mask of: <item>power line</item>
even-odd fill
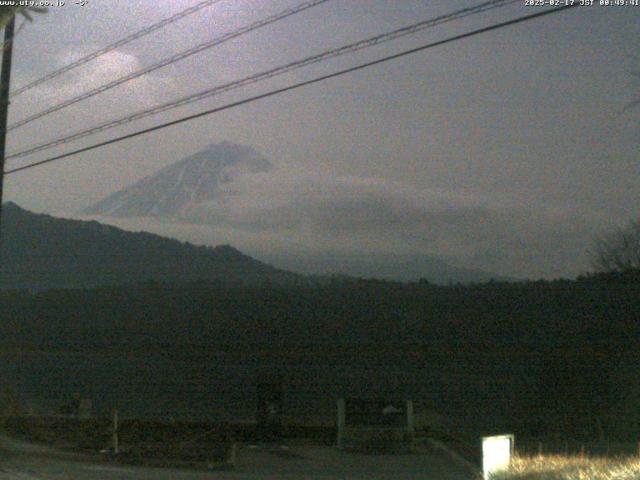
[[[62,67],[11,92],[11,96],[15,97],[31,89],[63,74],[126,44],[138,39],[205,8],[220,2],[224,0],[205,0],[191,7],[181,11],[156,23],[142,29],[132,34],[91,53],[73,62]]]
[[[245,34],[276,22],[329,1],[330,0],[308,0],[296,6],[289,8],[239,29],[220,36],[162,60],[149,66],[136,71],[112,81],[72,98],[23,119],[8,126],[8,132],[45,116],[104,92],[137,78],[206,50],[214,47]]]
[[[423,21],[337,48],[331,49],[315,55],[279,66],[266,71],[182,97],[176,100],[134,113],[51,141],[8,155],[7,159],[19,158],[111,129],[134,121],[182,106],[242,87],[275,77],[309,65],[317,63],[416,33],[422,30],[455,20],[518,2],[521,0],[491,0],[481,4]]]
[[[392,60],[484,33],[563,11],[579,6],[578,2],[517,18],[450,37],[446,39],[434,42],[345,69],[291,85],[262,94],[231,103],[138,131],[46,159],[6,171],[6,175],[29,169],[82,153],[149,133],[168,127],[213,114],[266,98],[270,97],[347,74]]]

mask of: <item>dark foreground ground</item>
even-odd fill
[[[398,480],[405,479],[466,480],[474,477],[461,466],[453,462],[445,455],[427,451],[405,455],[365,455],[342,452],[332,447],[299,442],[283,444],[240,445],[237,452],[235,469],[190,469],[160,468],[118,465],[94,456],[69,453],[5,437],[0,437],[0,480],[66,480],[71,479],[88,480],[135,479],[155,480],[174,479],[179,480],[274,479],[363,479]]]

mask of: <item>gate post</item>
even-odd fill
[[[407,432],[411,439],[413,438],[415,431],[414,407],[412,400],[407,400],[406,403],[407,427]]]
[[[342,449],[344,438],[345,420],[345,415],[346,411],[345,406],[345,398],[340,398],[337,402],[337,447]]]

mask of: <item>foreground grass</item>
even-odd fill
[[[205,424],[132,420],[125,420],[120,423],[119,434],[121,453],[116,456],[108,455],[111,459],[130,464],[176,467],[183,466],[191,467],[227,465],[231,460],[233,441],[224,426]],[[110,448],[112,443],[110,419],[84,419],[52,417],[11,417],[4,422],[0,431],[15,438],[51,446],[58,449],[91,454],[97,454],[104,449]]]
[[[495,480],[640,480],[640,458],[620,458],[616,459],[606,458],[600,458],[557,456],[538,456],[534,457],[515,457],[508,471],[495,475]]]

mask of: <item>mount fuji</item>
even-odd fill
[[[224,184],[232,181],[243,174],[252,173],[266,173],[274,167],[268,160],[251,147],[238,145],[228,142],[223,142],[209,147],[162,169],[156,173],[116,192],[82,211],[83,215],[101,215],[115,217],[149,217],[180,216],[188,212],[197,205],[214,200],[218,189]]]

